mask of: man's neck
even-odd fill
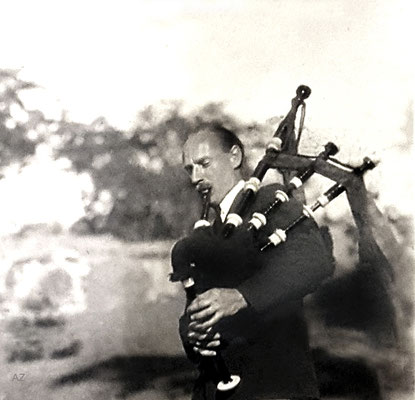
[[[222,200],[220,204],[219,205],[220,210],[220,214],[222,221],[224,221],[231,208],[232,205],[238,195],[243,188],[245,183],[242,179],[234,185],[228,192]]]
[[[215,202],[211,202],[216,206],[219,206],[233,188],[243,179],[242,175],[238,172],[238,173],[234,175],[231,182],[229,182],[229,184],[228,188],[220,200],[216,200]]]

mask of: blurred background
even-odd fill
[[[413,136],[412,59],[409,47],[411,25],[408,1],[375,0],[368,2],[335,0],[191,1],[91,1],[7,1],[1,4],[0,112],[0,399],[188,399],[195,370],[184,357],[177,333],[178,318],[185,304],[181,288],[169,282],[171,245],[190,230],[199,213],[197,199],[181,166],[181,148],[189,133],[205,121],[219,121],[237,133],[246,147],[251,168],[263,153],[264,145],[288,110],[298,84],[308,84],[311,89],[300,153],[315,155],[329,139],[341,147],[337,159],[357,166],[367,154],[380,162],[376,169],[366,174],[365,183],[376,206],[372,211],[373,234],[395,273],[394,281],[385,280],[375,266],[370,272],[359,263],[356,228],[344,194],[318,215],[320,224],[328,226],[333,237],[337,271],[319,291],[307,298],[307,313],[322,397],[330,399],[411,399],[413,392],[413,225],[413,179],[412,166]],[[305,191],[310,202],[331,184],[325,178],[313,177]]]

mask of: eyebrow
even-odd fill
[[[210,160],[210,157],[208,156],[203,156],[195,160],[193,160],[194,164],[201,164],[208,160]]]
[[[193,159],[192,158],[191,163],[185,164],[184,167],[186,169],[192,168],[193,166],[193,164],[202,164],[206,161],[209,161],[210,159],[210,157],[208,156],[203,156],[197,159]],[[183,158],[183,163],[184,161],[184,156]]]

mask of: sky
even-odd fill
[[[244,0],[94,1],[29,1],[2,1],[0,32],[2,42],[0,68],[19,68],[21,78],[31,80],[42,87],[23,99],[29,108],[40,108],[53,117],[58,117],[63,108],[70,119],[87,123],[102,115],[117,128],[128,129],[133,125],[138,110],[165,100],[182,100],[185,108],[190,110],[212,101],[224,102],[227,110],[242,120],[263,122],[274,115],[286,115],[298,84],[307,84],[313,90],[307,105],[306,125],[313,131],[336,142],[342,148],[359,148],[381,152],[402,141],[401,129],[405,122],[405,113],[410,106],[413,92],[413,58],[410,52],[410,39],[413,35],[410,0]]]
[[[349,133],[357,128],[350,120],[362,121],[364,128],[392,127],[392,123],[372,121],[380,116],[399,114],[408,104],[412,69],[407,56],[411,23],[408,1],[386,0],[371,1],[347,0],[322,0],[184,1],[20,1],[3,2],[3,19],[0,29],[3,39],[0,65],[21,69],[21,76],[34,81],[45,88],[45,101],[51,107],[66,108],[74,120],[90,121],[102,114],[112,123],[123,128],[129,128],[140,108],[164,99],[182,99],[190,108],[211,101],[223,101],[239,118],[264,120],[274,115],[285,114],[297,86],[304,83],[314,90],[310,102],[310,124],[329,130],[335,127]],[[41,102],[40,95],[33,102]]]

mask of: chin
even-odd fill
[[[211,196],[210,201],[211,204],[220,205],[218,204],[222,201],[215,196]]]

